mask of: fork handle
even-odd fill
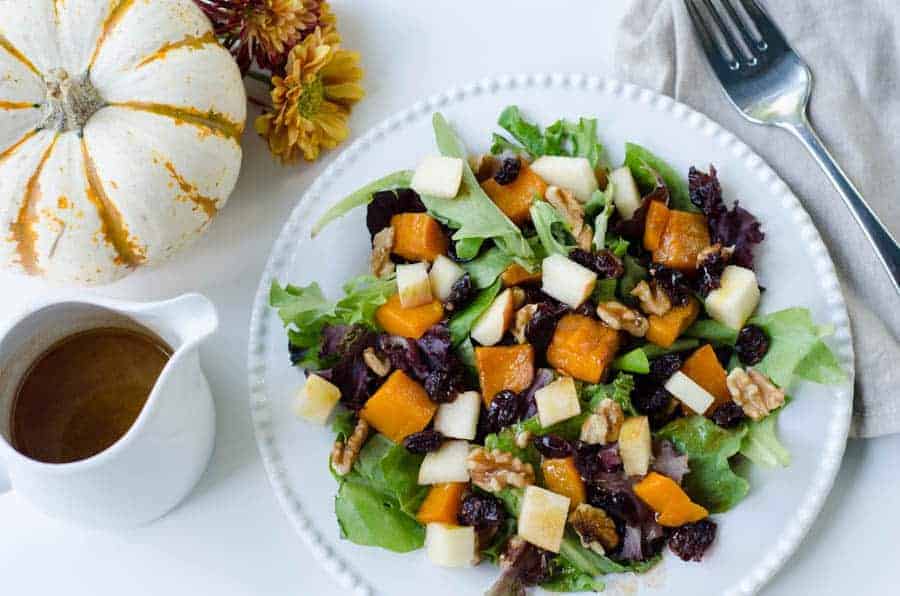
[[[896,293],[900,294],[900,246],[863,198],[859,191],[837,163],[822,140],[815,131],[808,119],[804,116],[801,121],[781,124],[781,126],[796,135],[827,175],[867,237],[891,279]]]

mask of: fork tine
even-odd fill
[[[706,7],[716,24],[732,55],[732,63],[740,63],[743,53],[737,41],[718,10],[710,0],[703,0]]]
[[[759,3],[755,0],[740,0],[741,4],[759,32],[763,43],[760,48],[759,42],[756,45],[758,49],[764,50],[767,46],[771,48],[785,49],[790,47],[780,30]]]
[[[723,58],[713,35],[693,0],[685,0],[685,4],[707,57],[711,64],[717,69],[723,65]]]
[[[732,21],[741,35],[746,46],[753,56],[755,54],[755,50],[758,49],[758,42],[746,25],[743,18],[739,15],[733,4],[732,0],[721,0],[722,5],[724,6]]]

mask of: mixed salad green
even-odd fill
[[[422,548],[436,565],[464,567],[484,561],[500,566],[501,574],[489,595],[523,594],[527,585],[540,585],[551,591],[601,591],[607,574],[645,571],[657,563],[666,544],[681,559],[699,561],[715,539],[717,524],[709,517],[737,506],[751,489],[735,464],[741,461],[768,467],[789,465],[790,455],[777,437],[777,418],[790,401],[786,394],[795,378],[821,383],[841,383],[847,378],[823,340],[830,329],[816,325],[804,307],[758,314],[761,292],[754,269],[753,248],[765,238],[757,219],[741,206],[725,204],[716,171],[691,169],[686,178],[644,147],[627,143],[624,164],[612,168],[600,143],[596,119],[560,120],[543,129],[511,105],[501,113],[489,154],[471,156],[441,113],[433,119],[438,155],[424,159],[415,169],[387,174],[337,203],[315,224],[314,235],[352,209],[365,206],[372,247],[371,273],[348,281],[338,302],[329,301],[318,286],[272,285],[270,299],[287,328],[291,362],[308,373],[296,402],[299,416],[331,427],[337,438],[328,463],[338,485],[334,508],[342,537],[355,543],[404,553]]]

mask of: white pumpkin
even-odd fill
[[[241,161],[240,137],[246,118],[246,97],[238,69],[228,52],[217,43],[208,20],[191,0],[0,0],[0,264],[62,282],[107,283],[122,277],[139,265],[159,262],[199,236],[226,201],[235,184]]]

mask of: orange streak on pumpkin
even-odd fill
[[[226,138],[238,139],[243,131],[243,124],[236,123],[230,120],[225,116],[212,110],[205,112],[192,108],[178,107],[169,105],[146,102],[129,101],[125,102],[110,103],[109,105],[148,112],[173,119],[176,124],[187,124],[203,128]]]
[[[116,262],[131,267],[135,267],[146,261],[145,250],[137,244],[131,236],[122,216],[115,204],[109,198],[104,189],[84,139],[81,142],[84,165],[84,171],[87,182],[86,194],[89,201],[94,205],[101,223],[101,232],[106,240],[114,249],[117,255]]]
[[[41,192],[38,180],[49,157],[59,137],[58,133],[49,146],[45,149],[37,166],[26,184],[24,196],[16,219],[10,226],[12,239],[15,243],[20,263],[27,274],[34,275],[41,273],[38,261],[36,246],[38,236],[35,227],[38,221],[36,205],[40,198]]]
[[[20,51],[8,40],[0,32],[0,48],[4,49],[15,58],[22,63],[37,76],[43,78],[42,74],[26,56]]]
[[[110,9],[104,22],[88,66],[88,72],[94,64],[101,48],[108,36],[115,28],[134,3],[134,0],[112,0],[110,4]]]
[[[164,44],[158,49],[138,62],[135,68],[139,68],[153,61],[164,58],[168,52],[181,48],[200,49],[205,46],[211,44],[219,44],[214,33],[211,31],[201,36],[195,36],[189,35],[177,42],[169,42]]]
[[[0,109],[11,110],[20,109],[35,108],[39,105],[31,102],[9,101],[0,100]]]
[[[206,196],[200,195],[196,186],[192,185],[177,172],[171,162],[166,162],[164,166],[185,194],[187,199],[193,202],[204,211],[210,219],[219,211],[215,200]]]
[[[31,130],[24,135],[21,139],[12,145],[2,152],[0,152],[0,162],[4,161],[7,158],[17,151],[22,145],[35,135],[39,131],[35,130]]]

